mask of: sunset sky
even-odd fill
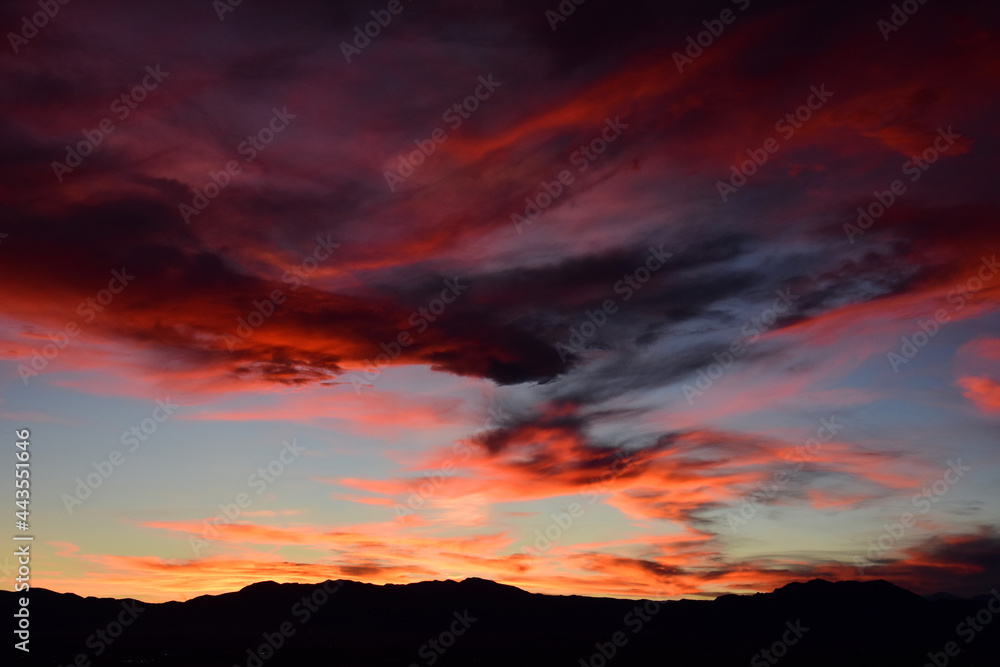
[[[9,452],[17,429],[31,430],[33,585],[63,592],[164,601],[230,591],[260,580],[308,582],[342,578],[382,584],[479,576],[543,593],[636,597],[703,597],[760,591],[807,579],[886,579],[919,592],[986,593],[1000,576],[1000,196],[1000,52],[1000,13],[995,2],[914,2],[896,16],[891,2],[631,2],[285,1],[70,2],[32,25],[38,2],[4,3],[0,144],[0,405]],[[13,588],[14,558],[0,559],[3,589]],[[11,476],[3,471],[3,498],[13,498]]]

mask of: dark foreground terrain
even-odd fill
[[[541,595],[479,579],[380,586],[344,581],[317,585],[260,583],[234,593],[161,604],[82,597],[37,589],[30,592],[31,655],[8,648],[17,664],[49,665],[276,666],[545,666],[612,666],[790,665],[887,666],[1000,665],[1000,609],[1000,593],[967,600],[944,595],[927,599],[883,581],[794,583],[768,594],[722,597],[713,601],[639,602],[627,600]],[[0,592],[3,609],[16,610],[15,593]]]

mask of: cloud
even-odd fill
[[[61,557],[104,569],[92,590],[129,586],[156,596],[222,590],[269,574],[291,580],[344,574],[393,582],[460,570],[524,583],[538,590],[647,595],[659,585],[677,594],[760,588],[796,577],[846,575],[834,559],[781,557],[740,563],[720,536],[726,515],[788,463],[781,455],[812,438],[820,417],[851,415],[853,431],[830,440],[802,468],[802,481],[766,503],[768,510],[854,511],[919,482],[944,441],[972,449],[977,435],[968,423],[944,417],[938,432],[918,422],[942,407],[921,390],[927,377],[992,416],[999,409],[996,339],[980,337],[995,319],[1000,283],[979,273],[996,251],[995,163],[998,56],[990,2],[976,0],[909,24],[886,45],[866,4],[754,3],[693,64],[679,72],[673,57],[711,16],[704,3],[586,3],[554,31],[537,3],[516,0],[485,8],[455,1],[411,4],[349,65],[339,47],[370,14],[370,2],[242,4],[222,23],[206,1],[150,5],[94,1],[86,13],[69,6],[16,56],[2,60],[0,193],[5,203],[0,282],[5,298],[0,350],[13,382],[73,325],[79,331],[29,384],[123,399],[167,392],[191,407],[184,422],[281,420],[389,439],[412,427],[423,449],[385,472],[316,470],[328,499],[386,513],[454,454],[454,432],[472,423],[470,394],[497,392],[512,417],[459,440],[470,452],[417,516],[375,528],[240,524],[219,541],[231,556],[194,561],[61,552]],[[621,541],[586,538],[556,547],[573,568],[517,554],[516,509],[543,518],[542,504],[592,490],[597,479],[601,510],[629,522]],[[904,381],[888,372],[885,354],[943,307],[949,323]],[[893,570],[910,583],[934,553],[951,565],[927,570],[944,586],[949,571],[961,583],[969,566],[937,542]],[[440,127],[449,137],[392,190],[384,175]],[[717,186],[772,137],[781,146],[723,202]],[[683,389],[741,340],[747,347],[696,401],[686,401]],[[511,221],[566,171],[573,179],[520,234]],[[481,76],[493,76],[501,85],[456,127],[444,115],[474,92]],[[141,82],[149,65],[170,74],[124,117],[114,103]],[[105,119],[116,125],[69,174],[53,170]],[[858,236],[844,231],[899,179],[906,189]],[[790,135],[777,125],[804,104],[815,85],[834,94]],[[264,130],[277,109],[295,118],[264,147],[249,153],[244,144]],[[619,286],[644,265],[652,247],[672,256],[638,288]],[[453,376],[446,392],[401,374],[404,368]],[[243,541],[262,551],[287,546],[316,553],[277,558],[235,552]],[[143,528],[173,535],[197,526],[158,516]],[[932,160],[925,155],[947,127],[960,136]],[[779,291],[793,295],[786,311],[760,324]],[[240,167],[213,198],[211,184],[232,160]],[[6,413],[59,422],[67,418],[5,405]],[[439,541],[441,526],[489,534]],[[180,209],[203,195],[209,205],[186,220]],[[622,125],[621,136],[596,143],[608,121]],[[115,271],[135,276],[122,291],[110,291]],[[657,541],[665,525],[691,543]],[[0,20],[17,26],[20,10],[4,7]],[[588,321],[595,333],[565,349]],[[159,571],[178,574],[168,584],[149,583]],[[86,589],[84,576],[52,580]],[[610,298],[616,311],[594,323]]]
[[[965,396],[984,412],[991,413],[1000,412],[1000,383],[986,377],[964,377],[959,379],[958,384],[963,390]]]

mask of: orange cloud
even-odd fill
[[[973,402],[982,411],[988,413],[1000,413],[1000,383],[986,377],[964,377],[959,379],[957,384],[962,387],[964,396]]]

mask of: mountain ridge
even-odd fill
[[[315,584],[256,582],[236,591],[157,604],[128,599],[87,597],[39,589],[31,590],[32,665],[116,665],[257,667],[330,663],[343,665],[423,667],[525,665],[611,666],[692,664],[705,665],[769,665],[766,651],[784,651],[781,665],[908,665],[921,666],[950,641],[960,642],[961,653],[950,665],[993,665],[1000,650],[1000,621],[966,644],[955,633],[958,621],[983,609],[982,600],[927,599],[886,581],[795,581],[767,593],[721,596],[713,600],[651,600],[539,594],[480,578],[377,585],[340,579]],[[2,591],[0,600],[11,600],[24,594]]]
[[[133,600],[149,605],[189,602],[203,598],[214,598],[248,592],[253,592],[267,586],[296,586],[311,587],[331,582],[385,588],[419,586],[438,584],[467,584],[477,585],[484,584],[515,591],[530,595],[541,595],[551,597],[572,597],[586,599],[617,600],[651,600],[655,598],[631,597],[616,597],[569,594],[535,593],[515,586],[477,577],[468,577],[464,579],[438,579],[400,584],[396,583],[377,584],[347,579],[327,580],[313,583],[299,582],[278,582],[271,580],[264,580],[245,585],[241,588],[219,593],[206,593],[184,600],[168,600],[161,602],[151,602],[131,597],[116,598],[112,597],[86,596],[68,591],[62,592],[42,587],[34,587],[30,590],[34,592],[43,591],[55,595],[73,596],[83,600]],[[987,598],[988,594],[964,597],[943,591],[921,596],[893,583],[883,579],[865,581],[849,580],[831,581],[820,577],[806,582],[789,582],[770,591],[760,591],[752,593],[723,593],[712,599],[683,598],[669,601],[687,600],[701,602],[730,597],[744,598],[793,591],[816,583],[833,585],[848,584],[867,585],[871,584],[884,585],[925,600],[945,600],[960,601],[977,600]],[[12,591],[0,590],[0,594],[23,595]]]

